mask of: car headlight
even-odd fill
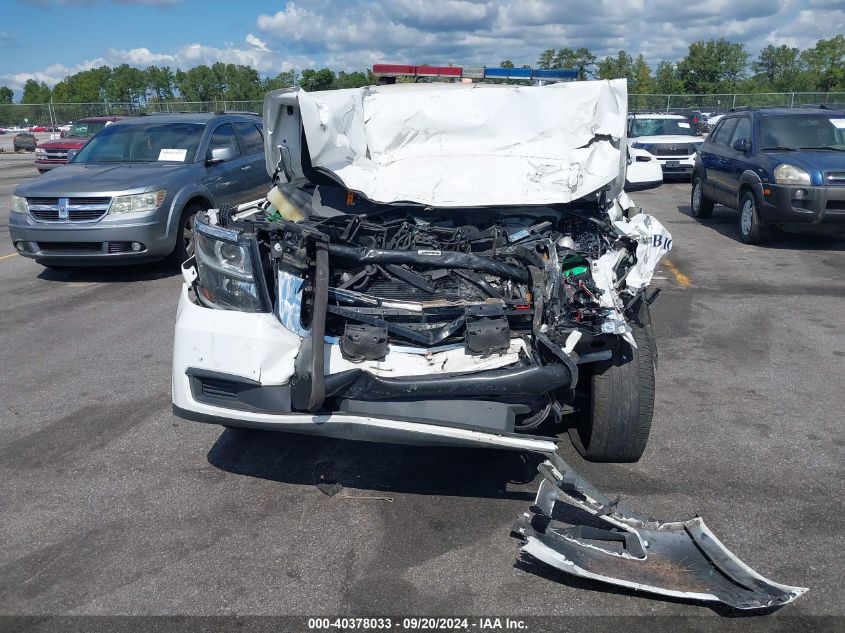
[[[113,214],[128,213],[133,212],[137,213],[154,211],[162,205],[166,196],[166,190],[159,190],[159,191],[115,197],[111,205],[109,212]]]
[[[252,255],[252,241],[240,240],[237,232],[208,225],[196,220],[194,234],[194,252],[197,270],[196,293],[200,302],[207,307],[248,312],[266,312],[257,280],[254,274]]]
[[[810,174],[804,170],[789,164],[779,164],[774,171],[774,179],[777,184],[794,185],[810,185]]]
[[[35,150],[35,155],[38,156],[45,156],[46,154],[46,150],[37,147]]]
[[[11,199],[11,212],[24,214],[28,213],[28,206],[26,198],[12,194]]]

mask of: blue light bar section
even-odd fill
[[[490,78],[513,79],[531,79],[532,75],[532,68],[511,68],[489,67],[485,67],[484,72],[484,78]]]
[[[541,80],[573,80],[578,78],[578,71],[574,69],[538,69],[533,71],[533,78]]]

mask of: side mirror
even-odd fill
[[[210,165],[211,164],[221,163],[232,159],[235,157],[234,150],[230,147],[220,147],[216,148],[211,148],[210,155],[206,162]]]
[[[70,163],[74,157],[78,154],[79,150],[75,149],[69,149],[67,153],[67,162]]]
[[[747,138],[740,138],[733,142],[732,146],[734,150],[744,153],[748,151],[749,147],[749,142]]]

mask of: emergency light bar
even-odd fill
[[[533,69],[529,67],[522,68],[482,67],[427,66],[401,65],[397,64],[373,64],[372,73],[378,77],[394,77],[402,76],[415,77],[489,79],[507,79],[557,81],[576,80],[579,72],[573,69]]]

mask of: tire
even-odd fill
[[[707,218],[711,216],[714,206],[714,202],[706,197],[703,190],[703,185],[700,176],[694,174],[692,178],[691,199],[690,203],[692,216],[696,218]]]
[[[582,414],[577,426],[569,430],[570,439],[578,452],[586,459],[593,462],[637,462],[646,448],[652,422],[655,387],[655,373],[654,342],[645,325],[632,323],[633,335],[638,347],[633,348],[623,340],[609,361],[595,363],[590,378],[590,409]]]
[[[746,189],[740,198],[739,209],[739,226],[740,238],[743,243],[750,244],[759,244],[763,242],[767,236],[767,231],[765,226],[761,223],[757,201],[753,192]]]
[[[179,266],[193,254],[193,233],[192,222],[194,217],[198,212],[207,210],[204,206],[196,203],[187,206],[182,212],[177,230],[176,241],[174,249],[169,258],[174,265]]]

